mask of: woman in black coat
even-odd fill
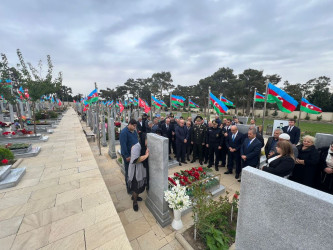
[[[279,141],[276,146],[276,148],[278,155],[269,159],[269,163],[268,166],[263,166],[262,170],[281,177],[285,177],[289,176],[292,172],[295,165],[295,162],[293,150],[291,145],[290,142],[286,141]]]
[[[319,154],[317,150],[314,145],[315,139],[314,137],[310,136],[305,136],[302,144],[297,146],[298,152],[299,152],[298,156],[292,176],[290,179],[301,184],[311,187],[314,187],[314,183],[315,179],[317,165],[319,161]]]
[[[331,147],[321,148],[320,153],[320,159],[319,166],[321,173],[320,172],[321,180],[321,185],[320,189],[325,192],[332,194],[333,194],[333,141],[330,146]]]

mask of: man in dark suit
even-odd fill
[[[139,117],[137,123],[137,132],[139,136],[140,142],[144,142],[145,137],[144,134],[145,131],[142,130],[144,130],[144,126],[145,126],[144,122],[143,122],[141,117]]]
[[[186,145],[186,151],[187,161],[190,161],[190,156],[192,153],[193,145],[191,143],[191,136],[193,128],[191,125],[192,125],[192,122],[191,121],[187,121],[186,124],[186,128],[188,131],[187,130],[188,135],[188,139]]]
[[[170,156],[171,152],[172,138],[172,129],[170,124],[170,120],[168,117],[166,120],[165,118],[165,123],[161,125],[162,136],[163,136],[169,139],[169,159],[171,158]]]
[[[241,165],[240,150],[243,140],[243,134],[239,132],[237,126],[233,125],[230,130],[231,132],[232,133],[228,133],[226,143],[226,145],[228,149],[228,170],[223,174],[232,174],[233,169],[234,161],[236,162],[236,175],[235,177],[239,178],[239,175],[241,171]]]
[[[185,160],[186,146],[188,139],[188,130],[184,125],[184,121],[182,118],[179,122],[179,126],[176,127],[175,130],[176,147],[177,151],[177,159],[179,162],[180,167],[182,165],[181,163],[187,164],[187,162]]]
[[[265,145],[263,136],[259,133],[256,133],[256,138],[260,141],[261,145],[261,147],[264,147]],[[249,130],[251,129],[255,129],[257,132],[257,130],[256,126],[251,126],[250,125]],[[248,136],[248,134],[244,134],[243,142]]]
[[[220,154],[220,159],[222,162],[221,168],[226,166],[226,156],[228,152],[228,149],[226,143],[228,135],[228,133],[232,133],[230,131],[231,126],[231,122],[233,122],[229,119],[223,119],[223,124],[221,124],[222,128],[222,131],[224,138],[221,151]]]
[[[274,130],[274,133],[272,137],[269,137],[265,146],[265,151],[266,159],[270,158],[272,156],[277,153],[276,149],[276,145],[279,140],[279,137],[282,133],[283,132],[282,129],[278,128]]]
[[[209,150],[209,163],[208,168],[212,167],[213,163],[215,166],[215,170],[218,171],[218,166],[220,151],[222,148],[224,137],[222,133],[222,129],[218,127],[218,123],[214,120],[213,122],[212,120],[212,127],[207,130],[206,142],[206,146]],[[214,153],[215,155],[215,165],[214,162]]]
[[[241,147],[241,149],[242,167],[250,166],[252,167],[256,167],[259,161],[260,154],[261,148],[261,143],[256,137],[256,133],[257,133],[255,128],[250,128],[248,132],[248,138],[245,139]]]
[[[295,145],[297,145],[299,141],[300,137],[300,130],[299,128],[295,126],[295,119],[289,119],[289,126],[286,126],[282,128],[283,132],[288,134],[290,137],[290,142]]]

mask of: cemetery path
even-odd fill
[[[42,151],[38,156],[24,159],[19,167],[26,167],[26,173],[19,184],[12,188],[0,190],[0,249],[95,249],[99,248],[108,249],[132,249],[122,224],[92,152],[84,134],[78,117],[70,107],[47,142],[39,143],[34,143],[34,146],[42,146]]]
[[[108,154],[108,147],[101,147],[101,156],[98,151],[97,141],[89,143],[99,168],[110,194],[115,207],[127,234],[133,249],[139,249],[143,250],[150,249],[154,250],[159,249],[184,249],[182,247],[175,237],[175,232],[170,225],[164,228],[161,227],[146,206],[144,202],[139,202],[139,212],[133,212],[131,197],[127,193],[125,185],[124,176],[121,172],[120,168],[115,159],[112,159]],[[240,184],[234,177],[234,175],[223,175],[227,168],[221,168],[217,173],[214,169],[214,173],[221,174],[220,182],[226,189],[229,193],[231,198],[235,192],[240,190]],[[198,167],[199,163],[195,163],[191,164],[180,166],[169,169],[169,175],[173,175],[174,172],[187,169],[194,167]],[[190,212],[183,216],[182,220],[186,229],[193,225],[192,213]],[[145,201],[147,193],[145,192],[140,195]],[[117,145],[116,144],[116,153],[121,146]],[[85,128],[85,123],[81,123]]]

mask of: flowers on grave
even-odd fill
[[[15,135],[17,134],[13,131],[14,132],[7,131],[5,132],[3,132],[2,135],[6,136]]]
[[[205,168],[200,167],[196,168],[193,167],[192,169],[183,171],[177,172],[174,173],[174,177],[168,177],[168,181],[174,186],[176,185],[176,180],[179,180],[179,184],[182,186],[186,186],[191,184],[196,181],[204,179],[210,176],[211,175],[207,175],[207,172],[213,171],[208,168],[204,167]]]
[[[6,163],[7,165],[9,161],[6,159],[4,159],[0,162],[5,165]]]
[[[175,210],[183,210],[189,208],[191,205],[190,197],[186,194],[186,187],[179,185],[179,180],[177,180],[174,182],[177,184],[170,189],[172,190],[168,190],[164,192],[164,199],[169,203],[169,207]]]
[[[30,131],[25,129],[22,129],[17,131],[20,132],[24,135],[28,134],[32,134],[33,132],[34,131]]]
[[[115,127],[120,127],[121,126],[121,122],[114,122]]]
[[[237,192],[233,195],[233,199],[238,200],[239,198],[239,193]]]
[[[4,122],[2,122],[0,121],[0,127],[4,128],[5,127],[9,127],[13,124],[9,122],[8,123]]]
[[[12,135],[16,135],[16,134],[13,130]]]

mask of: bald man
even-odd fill
[[[228,149],[228,170],[223,174],[232,174],[233,172],[234,161],[236,165],[236,173],[235,178],[238,179],[241,171],[241,160],[240,151],[243,140],[243,134],[239,132],[237,126],[233,125],[230,130],[232,132],[228,134],[226,142],[226,145]]]

